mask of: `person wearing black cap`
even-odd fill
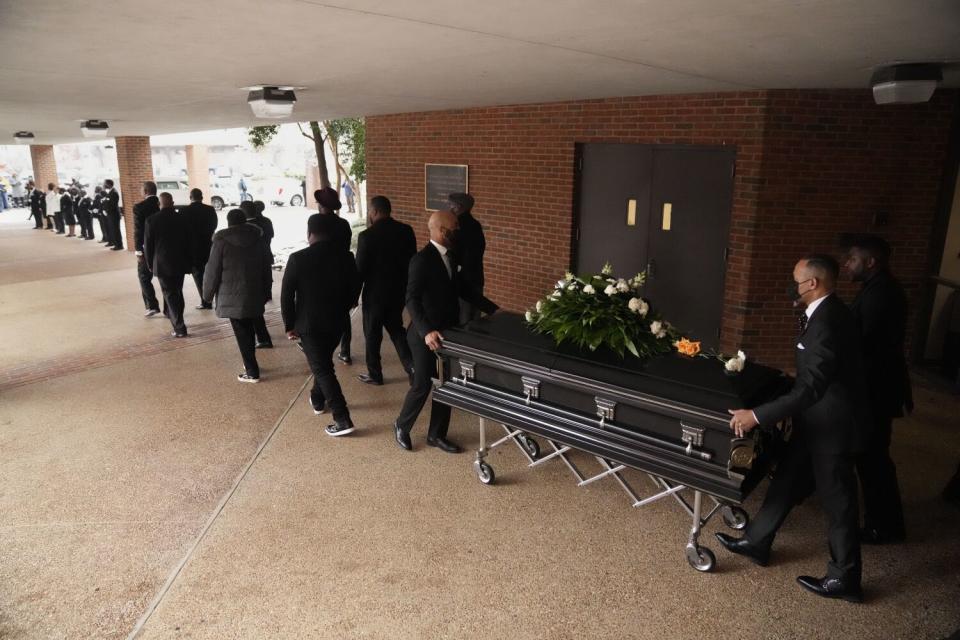
[[[320,416],[329,407],[335,422],[325,428],[326,433],[331,436],[341,436],[353,432],[354,426],[334,368],[333,355],[343,331],[343,318],[351,307],[356,306],[360,290],[360,282],[354,259],[337,240],[336,224],[330,215],[314,214],[308,220],[308,247],[290,255],[283,276],[281,292],[281,312],[288,340],[299,340],[315,380],[310,396],[310,402],[315,414]]]
[[[913,409],[912,395],[904,350],[907,315],[907,299],[902,287],[889,271],[890,248],[886,241],[876,236],[864,234],[851,238],[845,265],[846,272],[852,281],[862,283],[861,289],[850,307],[862,337],[863,356],[872,416],[872,429],[857,463],[864,506],[864,526],[861,532],[861,541],[870,544],[898,543],[904,541],[906,533],[901,499],[895,465],[890,455],[892,420]]]
[[[471,214],[475,201],[469,193],[451,193],[448,197],[448,209],[458,217],[459,231],[456,246],[453,250],[456,259],[461,268],[461,277],[471,289],[483,294],[485,284],[483,262],[486,245],[484,232],[481,223]],[[479,311],[470,301],[461,299],[459,323],[463,325],[479,316]]]
[[[352,235],[350,224],[336,213],[342,208],[337,192],[330,187],[326,187],[315,191],[314,195],[318,206],[318,214],[330,216],[332,221],[333,240],[341,248],[350,254]],[[349,308],[344,318],[344,330],[341,340],[338,359],[345,364],[352,364],[351,350],[352,330]]]
[[[246,201],[240,203],[240,208],[245,214],[247,223],[256,226],[262,230],[261,241],[264,245],[271,265],[273,264],[274,257],[272,253],[271,243],[274,236],[274,229],[271,220],[263,215],[265,208],[263,201]],[[272,339],[266,326],[263,315],[255,319],[254,325],[257,343],[255,348],[262,349],[273,348]],[[272,300],[272,270],[270,276],[271,281],[268,290],[267,301]]]
[[[216,316],[222,318],[229,318],[239,347],[245,370],[237,375],[238,382],[257,383],[260,379],[260,368],[257,361],[255,344],[256,336],[255,326],[258,319],[263,317],[264,305],[271,281],[271,266],[266,246],[262,241],[262,231],[255,225],[247,224],[244,212],[239,209],[232,209],[227,216],[228,228],[218,232],[213,237],[211,249],[207,252],[208,260],[203,271],[202,296],[204,300],[216,300]]]

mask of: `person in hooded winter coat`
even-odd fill
[[[246,370],[237,376],[238,381],[256,383],[261,377],[256,355],[256,322],[263,316],[265,303],[270,294],[271,282],[271,260],[266,245],[262,240],[262,230],[255,225],[247,223],[245,213],[239,209],[230,210],[227,218],[228,228],[216,232],[204,271],[203,284],[203,300],[215,300],[214,308],[217,317],[230,319]]]

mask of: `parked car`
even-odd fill
[[[288,204],[295,207],[304,206],[304,199],[299,180],[293,178],[279,177],[269,177],[271,178],[253,179],[247,180],[253,198],[275,206],[284,206]]]
[[[184,178],[157,178],[158,192],[169,192],[173,197],[175,206],[189,205],[189,193],[191,188]],[[209,203],[218,211],[222,210],[226,205],[237,205],[237,196],[232,194],[217,181],[210,180],[210,192],[203,194]]]

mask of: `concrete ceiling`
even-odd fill
[[[603,97],[767,88],[867,88],[874,67],[898,61],[960,61],[960,2],[953,0],[499,0],[343,0],[338,4],[313,0],[113,0],[81,6],[67,0],[1,0],[0,5],[0,145],[19,129],[35,132],[37,143],[80,141],[79,120],[91,118],[108,119],[113,135],[144,135],[263,124],[251,115],[242,87],[259,84],[302,85],[293,120]],[[947,83],[958,85],[952,70]]]

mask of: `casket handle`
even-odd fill
[[[700,447],[703,445],[705,430],[704,428],[686,424],[681,421],[681,441],[687,444],[685,451],[686,455],[691,456],[695,455],[703,460],[708,461],[712,459],[712,454],[705,452],[696,450],[695,447]]]
[[[540,397],[540,381],[530,377],[523,376],[521,379],[526,404],[529,405],[531,401]]]
[[[595,402],[597,410],[597,414],[600,418],[599,425],[601,429],[604,428],[606,421],[614,421],[617,402],[603,398],[595,397]]]
[[[467,361],[460,360],[459,364],[461,369],[462,375],[461,381],[465,386],[470,381],[474,380],[475,376],[475,363]]]

